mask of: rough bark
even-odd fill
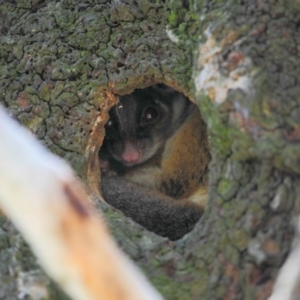
[[[145,230],[109,206],[96,202],[105,212],[110,228],[120,245],[143,270],[166,299],[266,299],[270,294],[278,271],[289,251],[293,237],[293,218],[298,214],[300,189],[299,166],[299,113],[298,81],[300,66],[298,55],[300,41],[298,35],[300,5],[298,1],[285,0],[249,1],[236,0],[210,1],[114,1],[110,3],[106,1],[19,1],[0,1],[0,99],[16,118],[33,132],[54,152],[70,162],[79,175],[95,193],[95,183],[98,179],[96,154],[101,142],[106,111],[113,101],[110,91],[121,94],[161,81],[187,94],[198,103],[208,127],[213,158],[210,167],[210,201],[203,217],[194,230],[180,241],[173,243]],[[16,299],[19,293],[28,294],[29,299],[39,299],[30,291],[41,272],[28,248],[20,236],[5,218],[1,216],[0,241],[0,287],[0,299]],[[47,285],[49,299],[64,299],[45,276],[40,285]]]

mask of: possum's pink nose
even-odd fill
[[[137,147],[130,142],[126,142],[125,144],[125,148],[123,153],[122,154],[122,159],[127,163],[137,163],[140,161],[141,157],[141,153],[137,148]]]

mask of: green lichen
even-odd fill
[[[207,289],[208,278],[204,276],[196,282],[192,283],[183,282],[179,282],[169,277],[169,276],[160,275],[150,279],[151,281],[158,290],[164,297],[165,299],[170,300],[190,300],[195,294],[200,295]],[[195,272],[193,269],[191,272]],[[176,293],[173,292],[176,290]]]
[[[171,27],[175,27],[179,21],[179,16],[175,13],[177,12],[171,11],[168,16],[168,21]]]
[[[224,286],[220,285],[216,288],[216,297],[218,297],[220,299],[227,293],[228,289],[228,287],[223,285]]]
[[[18,246],[18,249],[15,254],[15,257],[18,262],[18,263],[22,268],[23,271],[28,271],[34,268],[38,268],[38,266],[36,258],[33,254],[28,244],[22,239],[21,239]]]
[[[1,224],[0,227],[0,251],[9,247],[9,240],[6,233],[1,229]]]
[[[241,229],[237,229],[239,230],[233,230],[230,232],[228,234],[230,240],[232,245],[236,245],[234,246],[241,251],[243,251],[247,248],[249,240],[249,233]]]
[[[71,300],[58,286],[57,284],[52,281],[48,284],[48,288],[49,296],[47,300]]]
[[[235,194],[240,186],[238,182],[234,180],[230,180],[225,178],[221,178],[223,179],[219,182],[218,189],[218,193],[223,196],[222,197],[225,201],[228,200],[232,199]]]
[[[198,101],[200,108],[206,121],[210,138],[210,142],[212,147],[217,154],[224,157],[229,155],[231,149],[233,129],[222,122],[222,117],[215,108],[214,104],[211,101],[208,96],[200,95]]]
[[[0,214],[0,227],[1,227],[7,222],[7,218],[1,213]]]

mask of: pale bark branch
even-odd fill
[[[300,218],[298,218],[298,222],[296,230],[296,234],[294,243],[294,247],[280,271],[277,279],[275,284],[273,292],[271,296],[268,300],[295,300],[299,299],[300,295]]]
[[[22,233],[32,248],[46,272],[61,285],[64,291],[74,299],[82,300],[87,299],[135,300],[148,299],[163,299],[137,269],[117,247],[110,237],[104,223],[94,211],[88,201],[88,196],[80,183],[74,176],[72,171],[66,163],[53,155],[39,144],[32,135],[7,116],[5,112],[0,106],[0,207]]]

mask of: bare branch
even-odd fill
[[[271,296],[268,300],[294,300],[299,299],[300,295],[300,289],[299,291],[300,283],[300,218],[298,218],[298,222],[296,230],[297,232],[295,238],[294,244],[294,248],[287,259],[280,271],[275,285],[274,290]]]
[[[22,233],[31,246],[34,252],[49,275],[57,281],[68,295],[77,300],[100,299],[122,300],[162,299],[137,269],[120,251],[110,237],[102,220],[96,215],[88,201],[88,197],[84,189],[74,176],[72,171],[66,163],[43,148],[32,135],[8,117],[4,110],[0,106],[0,207]]]

